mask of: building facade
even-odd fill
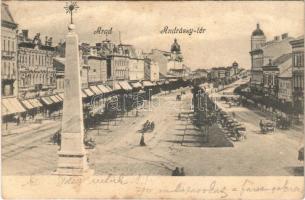
[[[304,36],[302,36],[298,38],[290,42],[290,43],[292,47],[292,77],[293,97],[293,103],[295,110],[296,113],[303,113],[304,105],[304,76]]]
[[[2,50],[1,57],[1,86],[2,84],[1,91],[2,97],[9,96],[17,96],[18,91],[17,68],[17,25],[14,20],[10,12],[7,4],[2,3],[1,12],[1,46]]]
[[[279,81],[278,79],[279,75],[288,70],[291,66],[292,55],[293,54],[289,53],[288,54],[284,54],[277,58],[272,61],[271,59],[270,59],[268,64],[262,67],[263,71],[263,84],[262,82],[263,88],[263,92],[265,96],[269,96],[270,95],[275,97],[278,98],[279,85]]]
[[[84,64],[90,66],[89,68],[88,75],[88,83],[94,83],[98,82],[103,83],[107,81],[107,61],[105,57],[99,56],[93,56],[89,55],[91,56],[85,56],[84,59]]]
[[[19,82],[18,86],[19,90],[19,98],[31,98],[45,95],[45,93],[52,93],[56,86],[56,72],[53,67],[53,58],[55,54],[55,49],[52,45],[52,38],[46,37],[44,45],[40,38],[40,34],[38,32],[33,39],[28,39],[28,30],[23,30],[18,39],[18,58],[17,62],[19,75]]]
[[[290,67],[281,73],[279,74],[278,79],[278,88],[279,86],[278,93],[278,98],[283,104],[288,103],[291,105],[292,105],[293,98],[292,93],[292,66],[290,66]]]
[[[146,58],[145,60],[144,71],[145,77],[144,75],[144,80],[157,81],[160,79],[159,74],[159,67],[157,63],[150,60],[151,59]]]
[[[258,23],[256,30],[254,30],[251,36],[251,49],[250,53],[251,57],[251,73],[250,86],[252,91],[263,92],[263,87],[264,89],[263,82],[263,66],[268,65],[270,59],[273,60],[279,57],[284,54],[291,53],[291,47],[289,44],[289,42],[294,39],[291,36],[290,38],[286,32],[280,36],[275,36],[273,40],[266,42],[266,38],[263,31],[260,28]]]

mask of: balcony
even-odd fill
[[[13,58],[16,56],[16,52],[10,51],[4,51],[2,50],[1,52],[2,58],[12,59]]]
[[[17,79],[16,78],[15,74],[2,74],[1,77],[1,79],[13,80]]]

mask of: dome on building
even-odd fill
[[[174,42],[171,47],[171,52],[173,52],[180,53],[181,49],[180,50],[180,45],[178,44],[177,39],[174,39]]]
[[[232,65],[233,66],[238,66],[238,64],[235,60]]]
[[[264,32],[260,29],[260,25],[258,23],[257,26],[256,30],[255,30],[252,32],[252,36],[264,36]]]

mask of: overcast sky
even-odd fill
[[[179,41],[184,58],[184,63],[192,68],[208,68],[216,66],[227,66],[235,60],[243,67],[250,68],[250,37],[252,32],[256,27],[258,21],[269,41],[276,35],[288,32],[290,36],[296,37],[303,34],[304,5],[302,1],[296,2],[226,2],[112,2],[78,2],[79,8],[73,19],[81,42],[95,43],[105,39],[104,35],[94,36],[93,32],[100,26],[104,28],[113,28],[113,34],[109,38],[118,43],[118,31],[120,31],[122,43],[131,44],[147,52],[154,48],[169,51],[175,37]],[[29,29],[31,38],[39,31],[44,40],[45,35],[52,36],[55,44],[64,39],[69,21],[69,17],[64,11],[65,2],[55,1],[42,2],[32,1],[9,1],[8,4],[14,18],[20,29]],[[190,36],[186,34],[159,34],[165,25],[171,28],[177,27],[192,28],[203,27],[207,31],[203,34],[194,34]]]

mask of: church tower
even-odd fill
[[[255,50],[256,49],[260,49],[265,42],[266,42],[266,38],[263,31],[260,29],[260,25],[258,23],[257,26],[256,30],[253,31],[251,37],[251,51]]]

